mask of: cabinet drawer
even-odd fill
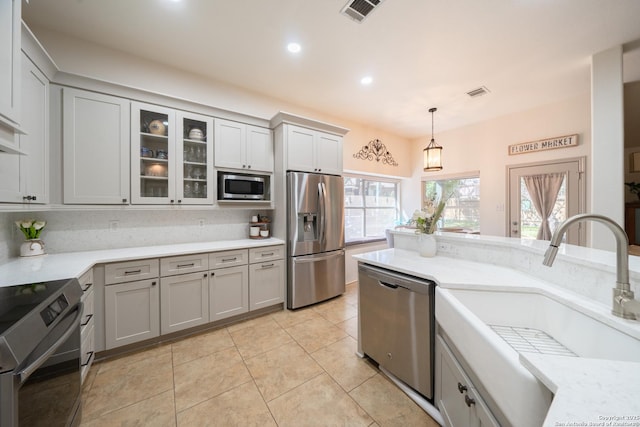
[[[248,250],[244,249],[240,250],[217,252],[209,254],[209,268],[214,269],[247,264],[248,258]]]
[[[88,332],[86,336],[83,336],[81,343],[81,360],[80,362],[81,366],[80,370],[81,374],[81,380],[83,384],[95,357],[95,331],[92,323],[92,325]]]
[[[272,260],[280,259],[284,259],[284,245],[279,245],[275,246],[263,247],[257,248],[253,248],[249,250],[249,263],[255,263]]]
[[[84,336],[86,330],[91,328],[94,322],[94,295],[93,288],[90,288],[92,292],[85,293],[83,296],[83,311],[80,322],[81,331],[81,335]]]
[[[107,264],[105,267],[105,284],[107,285],[153,278],[157,278],[159,271],[159,259],[145,259],[141,260]]]
[[[188,273],[204,271],[208,270],[209,256],[208,254],[192,254],[194,255],[179,256],[164,258],[160,259],[160,274],[162,277]]]
[[[82,289],[85,293],[89,291],[93,284],[93,269],[90,269],[90,270],[86,272],[82,275],[80,277],[78,280],[80,284]]]

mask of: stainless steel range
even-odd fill
[[[74,426],[80,423],[80,318],[82,311],[82,290],[76,278],[6,287],[0,287],[0,427],[35,426]]]

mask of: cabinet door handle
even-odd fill
[[[86,316],[86,320],[85,322],[80,324],[80,326],[86,326],[90,321],[93,316],[93,314],[88,314],[90,315]]]
[[[264,264],[260,267],[263,269],[271,268],[275,266],[274,265],[273,263],[269,264]]]
[[[272,253],[262,253],[262,255],[260,256],[265,257],[270,256],[274,256],[274,252],[270,252]]]
[[[249,165],[246,167],[250,169],[251,167],[251,165]]]
[[[91,287],[94,284],[90,283],[88,283],[87,282],[86,287],[82,288],[83,292],[83,293],[88,291]]]
[[[125,270],[124,275],[139,274],[141,273],[141,269],[137,269],[139,270],[126,271]]]
[[[203,276],[205,279],[207,277],[207,273],[204,273]],[[212,273],[212,275],[213,275],[213,274]]]
[[[214,277],[215,273],[213,272],[211,272],[210,275],[212,277]]]
[[[178,203],[181,203],[183,201],[180,199],[178,199]]]
[[[222,262],[226,262],[235,261],[237,260],[237,257],[233,257],[233,258],[222,259]]]
[[[194,267],[195,264],[192,262],[193,263],[185,264],[179,264],[178,263],[177,268],[181,268]]]
[[[174,203],[174,200],[172,199],[171,198],[170,203]]]
[[[463,385],[459,382],[458,381],[457,387],[460,393],[463,393],[468,390],[467,386]]]
[[[94,355],[94,352],[92,351],[88,351],[90,352],[85,353],[89,356],[86,363],[81,364],[81,366],[85,366],[89,365],[90,362]]]
[[[465,395],[465,402],[468,407],[472,407],[470,406],[475,405],[475,400],[469,397],[469,395]]]
[[[122,201],[122,203],[127,203],[127,198],[123,198]]]
[[[156,286],[156,281],[154,281],[150,284],[153,286]]]

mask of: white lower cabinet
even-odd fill
[[[209,285],[207,272],[198,272],[161,278],[160,294],[161,334],[166,334],[209,323]]]
[[[249,292],[249,308],[253,310],[271,306],[284,301],[284,290],[283,286],[285,275],[285,267],[284,260],[265,261],[260,263],[249,265],[249,272],[250,283]]]
[[[275,305],[284,301],[285,266],[284,261],[284,257],[285,249],[284,245],[277,245],[250,249],[249,254],[249,309],[254,310]]]
[[[95,302],[95,295],[93,283],[93,270],[90,270],[79,278],[79,282],[83,291],[81,299],[83,306],[83,310],[80,323],[81,339],[81,381],[84,382],[95,356]]]
[[[209,291],[210,321],[215,321],[248,312],[249,308],[248,300],[249,290],[249,283],[247,265],[216,269],[210,272]]]
[[[283,302],[285,281],[284,244],[264,247],[182,255],[157,259],[142,259],[104,264],[104,349],[107,350],[191,328],[278,304]]]
[[[480,427],[491,426],[498,427],[499,423],[493,416],[486,404],[442,338],[437,334],[435,347],[436,357],[435,365],[436,371],[435,378],[436,382],[435,389],[436,405],[440,411],[447,427]]]
[[[150,279],[105,286],[105,342],[107,350],[159,336],[160,332],[159,303],[159,278]]]

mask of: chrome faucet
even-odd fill
[[[568,228],[574,223],[584,220],[592,220],[603,224],[609,228],[613,233],[616,239],[616,286],[613,290],[613,301],[612,314],[621,318],[636,320],[640,314],[640,301],[635,300],[633,291],[631,291],[629,281],[628,254],[628,238],[626,233],[616,222],[609,218],[601,215],[593,214],[579,214],[569,218],[559,225],[552,236],[549,247],[545,253],[543,263],[546,266],[551,266],[554,261],[563,236]]]

